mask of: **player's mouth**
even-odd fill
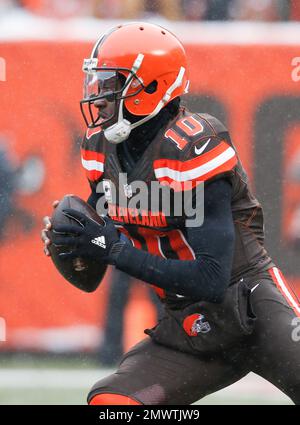
[[[114,120],[114,117],[115,116],[100,112],[99,112],[98,116],[97,123],[103,126],[103,128],[110,127],[108,126],[112,125],[112,120]]]
[[[99,116],[99,121],[97,122],[102,123],[104,121],[108,120],[109,116],[106,114],[99,111],[98,118]]]

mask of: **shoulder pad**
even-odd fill
[[[175,190],[188,190],[201,182],[206,182],[231,172],[237,164],[238,160],[234,147],[229,141],[230,139],[226,127],[218,120],[208,114],[192,114],[182,117],[168,130],[173,130],[176,136],[170,131],[164,134],[168,137],[174,137],[178,136],[177,143],[181,145],[177,146],[177,155],[165,155],[160,159],[154,160],[154,172],[156,177],[161,183],[176,186]],[[183,131],[179,134],[178,128]]]
[[[214,137],[222,134],[222,138],[226,134],[228,134],[226,127],[216,118],[208,114],[190,113],[185,111],[179,115],[164,132],[164,138],[163,149],[164,153],[175,154],[176,157],[181,157],[184,152],[188,151],[192,143],[196,141],[205,140],[205,138]]]
[[[202,121],[206,123],[206,125],[210,127],[214,134],[219,135],[217,134],[228,132],[228,130],[224,124],[215,117],[209,114],[205,113],[198,113],[197,115]]]

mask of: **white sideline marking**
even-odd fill
[[[113,369],[92,369],[82,370],[72,369],[68,370],[58,369],[34,369],[30,368],[24,369],[10,368],[12,369],[0,369],[0,389],[7,388],[38,388],[36,387],[45,388],[89,388],[98,380],[112,373]]]

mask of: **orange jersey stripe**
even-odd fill
[[[269,272],[273,280],[277,287],[288,303],[298,317],[300,317],[300,307],[299,302],[296,297],[291,290],[282,273],[278,268],[275,267],[271,269],[270,268]]]
[[[119,231],[125,235],[131,242],[134,247],[138,249],[142,249],[142,246],[140,241],[132,237],[128,231],[123,227],[121,226],[117,226]]]
[[[226,151],[230,146],[223,141],[219,145],[212,149],[208,152],[186,161],[182,161],[166,159],[159,159],[154,161],[154,168],[157,169],[167,167],[174,170],[181,171],[186,171],[194,169],[210,161]]]
[[[187,242],[182,233],[180,230],[174,230],[167,233],[167,234],[169,238],[170,244],[172,248],[177,254],[180,260],[191,260],[195,259],[195,255],[192,249]]]
[[[99,179],[102,175],[104,171],[105,154],[100,153],[83,149],[81,149],[81,158],[82,164],[86,172],[87,178],[91,181],[95,181]]]

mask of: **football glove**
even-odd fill
[[[103,217],[104,225],[99,224],[84,214],[73,209],[65,209],[63,212],[67,217],[74,221],[74,225],[61,225],[52,230],[52,235],[51,242],[56,246],[66,247],[66,251],[59,254],[62,259],[87,258],[102,261],[109,264],[114,264],[117,256],[125,243],[120,241],[118,232],[112,221],[109,217]]]

